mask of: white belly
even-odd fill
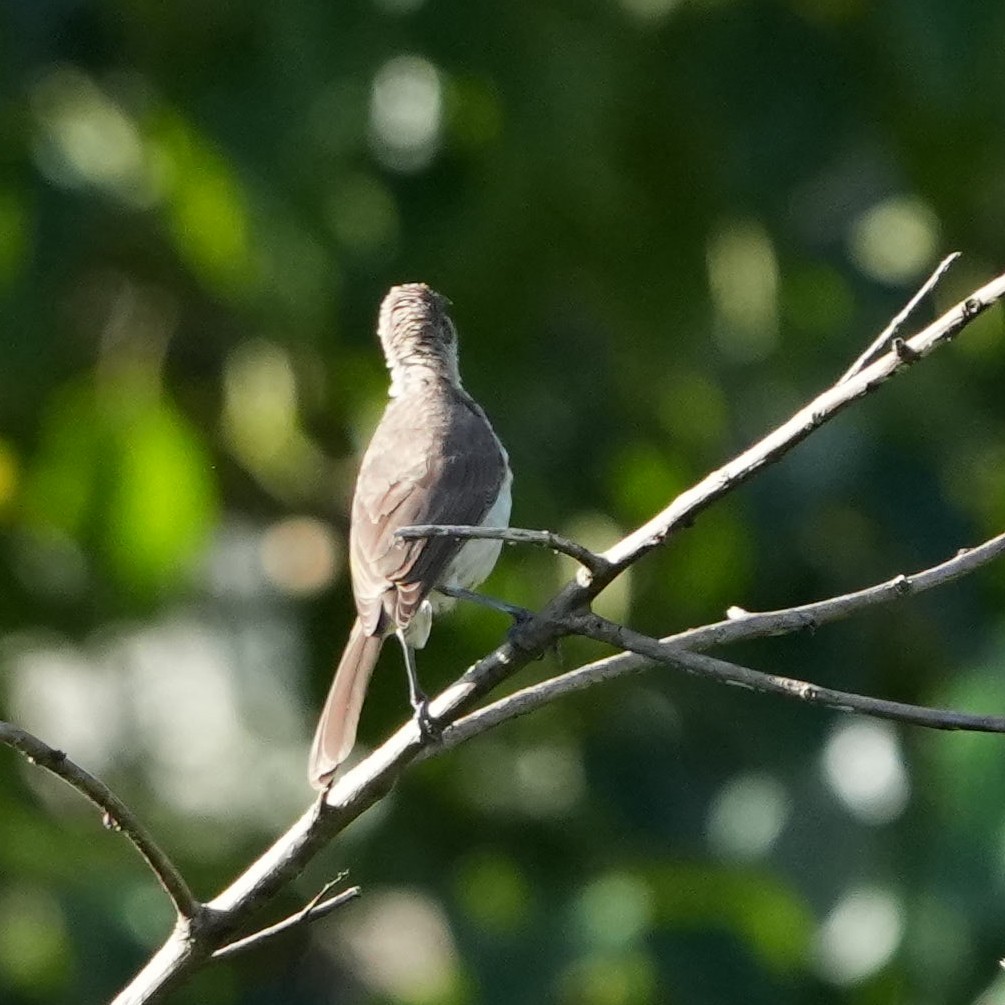
[[[503,541],[472,539],[464,544],[445,571],[440,585],[470,590],[476,589],[487,577],[493,569],[502,548]],[[508,527],[511,508],[511,474],[508,471],[497,499],[480,525],[484,527]]]
[[[492,570],[499,556],[503,541],[471,539],[462,546],[444,572],[439,585],[473,591],[485,580]],[[406,630],[406,637],[410,645],[418,649],[423,648],[430,632],[432,616],[452,607],[456,601],[434,590],[428,598],[423,601]],[[508,527],[511,508],[511,472],[507,471],[499,495],[480,526],[487,527]]]

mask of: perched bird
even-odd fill
[[[473,590],[493,569],[501,548],[501,541],[436,538],[403,541],[393,535],[402,527],[419,524],[459,524],[507,527],[511,505],[511,474],[508,457],[482,409],[462,387],[459,376],[456,331],[447,311],[448,301],[423,283],[394,286],[384,298],[379,312],[378,333],[390,374],[390,399],[361,462],[351,509],[349,548],[352,586],[357,614],[318,724],[310,756],[309,777],[315,788],[324,788],[352,749],[368,683],[385,638],[396,634],[404,654],[412,705],[421,727],[428,727],[427,703],[415,675],[414,650],[426,645],[433,615],[453,603],[436,588]]]

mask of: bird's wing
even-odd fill
[[[354,596],[366,634],[381,632],[388,626],[405,627],[464,542],[444,537],[405,541],[394,537],[395,529],[414,524],[480,524],[497,498],[506,472],[506,458],[482,410],[462,392],[450,388],[447,395],[403,397],[391,401],[364,456],[353,502],[350,551]]]

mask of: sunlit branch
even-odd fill
[[[585,565],[534,618],[515,626],[506,642],[473,666],[430,703],[429,713],[447,731],[443,742],[452,745],[473,734],[471,723],[501,707],[501,702],[456,722],[489,692],[575,628],[574,620],[611,581],[718,499],[751,478],[853,402],[957,335],[967,324],[1005,294],[1005,274],[986,284],[922,331],[907,340],[896,339],[890,350],[845,380],[834,385],[760,441],[683,493],[652,519],[599,556],[560,547],[556,537],[531,541],[574,556]],[[311,809],[209,904],[198,926],[180,926],[112,1004],[129,1005],[157,1000],[212,956],[305,867],[306,863],[333,837],[389,791],[413,759],[437,744],[411,720],[361,763],[338,778]],[[658,640],[631,636],[632,645],[657,647],[643,654],[647,660],[676,665],[706,676],[809,701],[927,725],[929,719],[942,717],[942,728],[975,728],[976,718],[846,694],[728,664],[697,653],[663,645]],[[590,678],[567,675],[559,679],[568,690],[589,686],[605,676],[602,671]],[[643,658],[635,654],[610,658],[609,676],[619,676],[628,671],[616,661]],[[458,528],[422,528],[416,530],[449,536]],[[477,535],[519,540],[502,531],[487,534],[479,528]]]
[[[1005,294],[1005,276],[999,276],[956,305],[919,333],[897,345],[863,369],[835,384],[797,412],[760,441],[677,497],[664,510],[602,554],[612,568],[606,577],[599,577],[604,584],[644,554],[663,543],[676,530],[690,524],[701,511],[751,477],[769,463],[777,460],[814,431],[860,397],[869,393],[897,373],[915,363],[955,336],[970,322]]]

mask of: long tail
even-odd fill
[[[339,765],[347,758],[353,747],[366,690],[383,642],[382,636],[367,636],[358,618],[354,624],[335,673],[334,679],[319,720],[310,755],[309,774],[311,784],[318,789],[324,788]]]

